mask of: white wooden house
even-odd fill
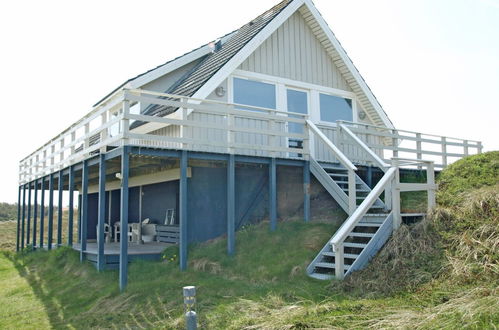
[[[53,209],[54,189],[62,206],[63,191],[69,191],[70,216],[68,244],[79,250],[82,258],[95,262],[98,269],[115,266],[120,268],[120,287],[126,286],[128,260],[135,258],[156,258],[167,244],[179,243],[180,268],[187,268],[187,243],[227,235],[229,255],[235,252],[235,232],[241,224],[268,216],[272,230],[277,226],[280,180],[295,186],[305,222],[310,218],[310,172],[345,211],[350,216],[312,262],[306,272],[318,279],[341,278],[364,266],[401,223],[399,191],[428,190],[429,208],[434,204],[434,171],[465,155],[482,152],[479,141],[449,138],[402,130],[395,127],[314,5],[311,0],[284,0],[237,30],[127,81],[98,102],[90,112],[20,162],[19,193],[18,249],[30,245],[51,248],[62,243],[61,225],[53,239],[53,221],[62,222],[62,211]],[[404,184],[399,182],[399,171],[401,167],[427,169],[428,184]],[[126,238],[113,245],[104,235],[116,234],[119,228],[129,228],[131,239],[151,235],[160,242],[131,246]],[[73,194],[74,190],[79,192],[78,239],[73,245]],[[384,174],[374,187],[367,176],[358,176],[360,168],[368,172],[376,168]],[[45,220],[49,225],[48,235],[42,232]],[[147,217],[153,229],[142,224]],[[48,201],[48,218],[43,212]],[[384,202],[378,197],[385,191]]]

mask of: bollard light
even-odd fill
[[[185,314],[186,326],[187,330],[197,330],[197,316],[195,311],[196,297],[196,290],[195,286],[187,286],[183,288],[184,304]]]

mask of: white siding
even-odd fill
[[[271,75],[328,87],[351,91],[347,83],[320,42],[313,33],[299,12],[296,12],[258,48],[241,65],[238,69]]]

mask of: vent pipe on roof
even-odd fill
[[[218,39],[214,41],[209,43],[208,45],[212,52],[213,53],[217,52],[218,51],[222,48],[222,40],[220,39]]]

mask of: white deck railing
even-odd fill
[[[21,161],[19,165],[19,183],[23,184],[70,166],[107,149],[124,145],[223,153],[230,153],[253,156],[307,159],[311,153],[317,161],[345,161],[337,158],[339,154],[345,155],[349,163],[382,166],[392,157],[423,158],[435,161],[435,168],[442,168],[454,160],[482,151],[482,144],[477,141],[451,138],[357,123],[341,122],[336,125],[309,125],[307,115],[257,107],[141,90],[119,90],[85,116]],[[143,110],[153,106],[161,106],[177,111],[165,117],[143,115]],[[301,149],[290,147],[290,142],[301,144]],[[298,133],[289,132],[291,124],[295,129]],[[313,136],[313,146],[309,142],[309,136]],[[331,145],[342,152],[335,152]]]

